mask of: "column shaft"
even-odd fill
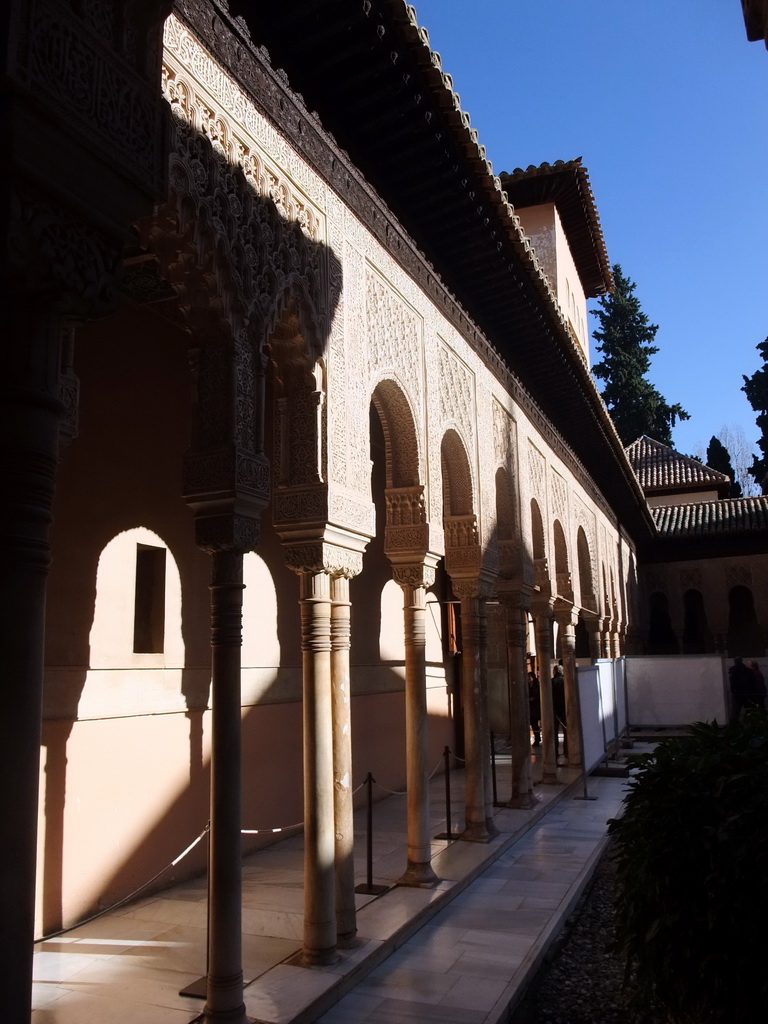
[[[429,766],[427,760],[426,646],[425,619],[425,587],[402,583],[404,595],[404,618],[406,686],[405,701],[407,806],[407,868],[399,884],[426,887],[432,887],[438,880],[430,864],[431,848],[429,829]]]
[[[481,656],[480,650],[481,632],[478,610],[478,598],[463,596],[461,600],[461,621],[462,651],[461,655],[462,689],[464,708],[465,778],[465,828],[461,838],[471,841],[486,842],[491,838],[486,823],[485,772],[483,763]]]
[[[45,638],[45,612],[47,577],[50,554],[48,536],[58,441],[58,417],[53,409],[29,405],[21,418],[39,420],[29,434],[2,431],[6,442],[0,455],[0,470],[4,484],[4,507],[0,528],[0,613],[5,711],[9,727],[4,730],[0,761],[6,782],[2,799],[3,842],[0,854],[0,904],[4,908],[0,928],[0,957],[7,983],[3,992],[3,1006],[8,1020],[28,1021],[31,999],[39,771]]]
[[[0,850],[0,960],[3,966],[3,1018],[14,1023],[30,1020],[31,1005],[38,801],[44,658],[46,585],[50,556],[49,533],[57,462],[61,408],[56,389],[59,354],[59,322],[54,316],[28,317],[6,304],[7,330],[0,398],[0,478],[3,482],[3,499],[0,511],[0,622],[6,727],[0,747],[0,767],[5,783],[2,798],[3,841]]]
[[[330,577],[325,571],[300,573],[304,699],[304,737],[305,901],[303,959],[307,965],[329,964],[337,961],[335,895],[334,784],[331,665],[331,616]]]
[[[339,946],[348,946],[353,943],[357,931],[355,899],[354,832],[352,772],[350,668],[349,663],[350,637],[350,619],[349,580],[342,576],[334,576],[331,581],[331,659],[333,738],[334,812],[337,941]]]
[[[533,791],[530,750],[530,713],[526,659],[527,622],[525,608],[507,605],[506,610],[507,656],[509,679],[512,793],[508,806],[525,809],[533,807],[536,802]]]
[[[240,684],[242,629],[242,552],[214,551],[212,555],[211,610],[212,683],[211,702],[212,707],[210,873],[207,999],[204,1014],[205,1024],[246,1024],[243,1000],[241,886],[241,703]]]

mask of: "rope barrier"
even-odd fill
[[[180,854],[144,883],[119,901],[68,927],[44,935],[34,940],[35,944],[50,940],[68,933],[77,928],[87,924],[128,903],[149,887],[169,869],[178,865],[202,840],[210,831],[210,822],[208,822],[202,831]],[[278,834],[305,826],[303,821],[283,827],[260,829],[241,829],[241,835]],[[367,785],[375,784],[378,788],[391,795],[407,795],[407,790],[395,791],[381,785],[370,775],[357,787],[352,791],[353,797]],[[442,756],[429,776],[429,781],[435,776],[444,760]],[[453,754],[455,760],[465,763],[465,759]]]
[[[34,940],[35,944],[55,938],[68,933],[75,929],[87,924],[124,905],[132,900],[151,885],[168,870],[176,865],[193,850],[210,830],[210,821],[195,839],[185,850],[148,880],[121,900],[68,927],[47,934]]]
[[[241,829],[241,834],[245,835],[270,834],[278,834],[282,832],[301,827],[303,827],[304,821],[287,826],[275,828],[251,829]]]

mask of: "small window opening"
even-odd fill
[[[166,558],[166,549],[138,543],[136,559],[134,630],[134,653],[162,653],[164,648]]]

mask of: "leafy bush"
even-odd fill
[[[765,954],[768,923],[768,715],[751,711],[739,725],[695,724],[689,738],[663,741],[653,753],[637,760],[638,771],[630,781],[624,817],[610,822],[609,830],[615,838],[617,866],[616,929],[618,950],[626,957],[627,977],[632,976],[641,999],[664,1010],[673,1024],[723,1024],[762,1019],[768,1005],[768,965]]]

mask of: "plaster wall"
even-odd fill
[[[78,328],[75,367],[81,382],[80,435],[64,453],[56,499],[49,605],[45,699],[46,765],[41,833],[41,928],[46,930],[129,893],[178,854],[179,838],[194,838],[207,816],[207,730],[210,677],[209,557],[194,546],[192,516],[181,498],[181,470],[192,430],[187,335],[173,300],[168,307],[124,305],[111,320]],[[323,351],[323,436],[314,448],[320,478],[328,485],[328,520],[354,537],[372,536],[350,588],[352,607],[351,681],[356,786],[369,770],[388,789],[401,789],[405,783],[402,598],[384,554],[381,485],[371,486],[370,398],[382,381],[402,395],[410,418],[395,422],[391,444],[412,444],[433,556],[444,554],[442,440],[450,431],[462,446],[468,467],[465,498],[475,516],[483,570],[491,579],[499,566],[499,535],[511,525],[516,571],[531,582],[531,499],[535,496],[545,518],[547,555],[554,566],[552,523],[556,517],[565,530],[569,566],[577,586],[576,533],[585,529],[595,580],[602,565],[618,567],[619,534],[599,493],[476,328],[456,307],[390,214],[370,192],[371,220],[367,225],[347,206],[340,191],[316,173],[318,151],[305,153],[290,144],[171,17],[166,54],[168,81],[184,87],[225,130],[208,136],[225,139],[236,113],[240,142],[270,173],[258,185],[283,218],[297,216],[329,259],[331,252],[342,274],[342,294]],[[245,827],[277,827],[301,820],[301,658],[297,576],[289,570],[267,508],[257,554],[246,556],[243,625],[243,753]],[[443,576],[427,605],[429,756],[436,766],[445,745],[453,746],[454,664],[443,658]],[[135,608],[137,547],[141,544],[166,551],[165,628],[162,648],[136,652],[131,622]],[[499,639],[491,700],[501,720],[507,687]],[[500,467],[508,474],[513,498],[500,525],[495,480]],[[321,144],[347,176],[357,175],[327,137]],[[178,871],[196,871],[202,864],[197,853]],[[287,86],[264,65],[275,90]],[[267,409],[268,434],[274,410]]]
[[[561,220],[555,204],[543,204],[515,210],[533,245],[540,262],[579,343],[586,360],[590,363],[590,353],[586,298]]]
[[[682,493],[678,493],[671,495],[651,495],[647,496],[647,502],[650,507],[657,507],[673,505],[708,502],[717,500],[718,496],[716,489],[707,491],[695,491]]]
[[[763,639],[763,650],[740,650],[740,655],[747,657],[762,657],[768,644],[768,553],[762,554],[700,559],[645,566],[641,573],[641,611],[640,620],[646,633],[648,628],[648,599],[653,593],[660,592],[666,595],[672,627],[682,651],[684,624],[684,596],[687,590],[698,590],[702,595],[711,642],[721,650],[726,649],[729,626],[729,594],[734,587],[747,587],[752,594],[758,627]]]

